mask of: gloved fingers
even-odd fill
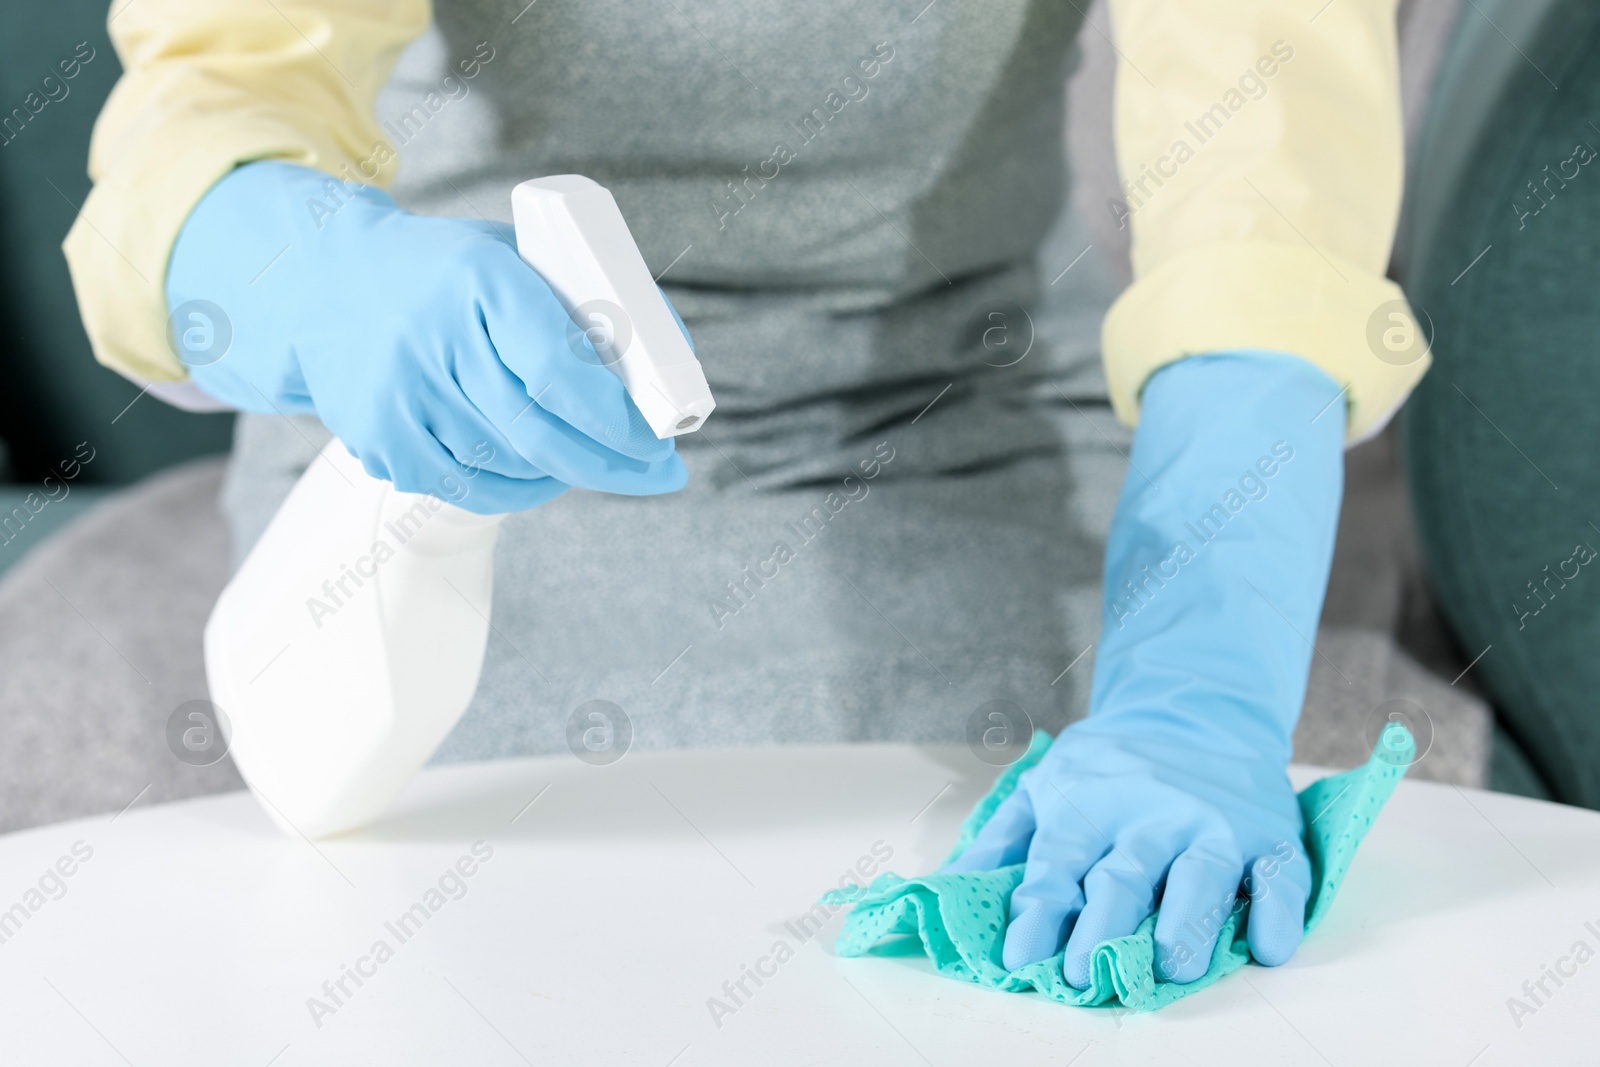
[[[613,427],[601,434],[612,442],[622,442],[622,449],[582,432],[544,407],[557,388],[549,383],[541,393],[530,394],[529,386],[506,366],[489,337],[480,337],[480,345],[454,361],[454,375],[462,395],[451,399],[502,436],[516,454],[551,474],[564,462],[566,471],[575,475],[571,482],[589,488],[605,488],[578,480],[577,471],[590,470],[603,479],[607,470],[640,473],[667,462],[676,453],[673,440],[659,441],[613,374],[599,367],[606,382],[600,384],[613,395]],[[649,437],[649,447],[633,447],[630,443]],[[569,356],[552,356],[556,362],[565,362]],[[649,453],[652,459],[636,458],[639,452]],[[642,490],[609,489],[616,492],[638,492]]]
[[[1233,909],[1244,866],[1231,842],[1202,842],[1191,845],[1174,860],[1168,872],[1155,931],[1155,968],[1158,980],[1180,983],[1192,982],[1206,973],[1220,931]]]
[[[535,405],[508,427],[508,439],[517,452],[550,475],[568,484],[586,489],[625,495],[647,495],[674,492],[686,485],[688,474],[682,458],[670,449],[656,461],[646,462],[621,457]]]
[[[369,475],[389,481],[398,491],[426,494],[451,503],[475,514],[504,514],[528,510],[547,502],[565,491],[567,485],[549,476],[525,478],[509,477],[462,462],[427,430],[417,427],[403,454],[404,461],[389,461],[380,448],[347,448],[359,459]]]
[[[581,488],[630,495],[644,495],[674,491],[686,484],[687,472],[671,441],[659,442],[665,446],[656,460],[644,461],[615,450],[582,433],[546,410],[538,399],[527,395],[522,382],[488,352],[482,360],[460,360],[457,371],[464,396],[454,400],[472,409],[472,421],[480,430],[487,426],[532,469]],[[655,437],[624,392],[625,407],[618,410],[623,418],[637,421],[639,432]],[[506,475],[517,476],[516,470],[502,470]],[[615,382],[615,377],[602,369],[602,373]],[[623,436],[636,431],[618,431]]]
[[[1131,934],[1154,910],[1156,888],[1148,872],[1140,869],[1125,852],[1114,850],[1093,867],[1084,878],[1083,887],[1086,902],[1067,940],[1063,962],[1063,976],[1069,985],[1081,990],[1089,984],[1093,951],[1103,942]]]
[[[523,384],[521,392],[548,415],[566,424],[572,433],[638,462],[660,461],[673,451],[673,441],[658,439],[637,410],[618,377],[604,365],[585,329],[580,329],[545,282],[512,253],[510,263],[499,266],[484,279],[479,310],[496,358]]]
[[[453,395],[445,398],[435,398],[423,406],[425,410],[408,416],[420,421],[421,428],[432,436],[449,454],[460,468],[457,473],[464,477],[481,470],[512,479],[531,480],[549,477],[549,472],[522,455],[499,430],[492,418],[478,408],[470,396]],[[499,373],[510,379],[509,374],[502,369]]]
[[[1258,857],[1251,863],[1245,882],[1251,901],[1247,922],[1248,942],[1252,956],[1263,965],[1276,966],[1285,962],[1292,956],[1303,936],[1307,902],[1310,894],[1312,875],[1311,865],[1300,842],[1282,842],[1271,854]]]
[[[1053,806],[1040,822],[1031,840],[1024,876],[1012,895],[1002,963],[1008,970],[1051,957],[1061,949],[1071,928],[1084,906],[1085,900],[1081,882],[1089,870],[1110,849],[1110,842],[1072,806]]]
[[[941,869],[941,873],[951,873],[990,870],[1019,863],[1026,859],[1029,845],[1035,826],[1033,811],[1026,792],[1020,789],[1015,791],[1001,803],[964,852]]]
[[[485,470],[479,470],[467,483],[465,495],[452,502],[465,510],[482,515],[507,514],[529,510],[543,504],[565,492],[568,486],[554,478],[546,477],[531,479],[511,478]]]

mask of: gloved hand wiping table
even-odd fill
[[[959,887],[961,875],[1010,869],[1016,876],[1003,912],[1005,928],[995,967],[980,976],[966,959],[964,976],[1004,984],[1016,972],[1096,996],[1097,947],[1135,934],[1160,909],[1146,937],[1153,951],[1151,981],[1179,987],[1216,972],[1219,940],[1232,933],[1240,888],[1250,902],[1243,943],[1256,961],[1272,966],[1290,959],[1302,936],[1314,887],[1311,848],[1318,848],[1286,773],[1331,559],[1342,482],[1343,402],[1333,381],[1308,362],[1277,353],[1251,352],[1192,358],[1157,372],[1146,389],[1128,475],[1107,544],[1103,621],[1089,714],[1001,782],[1004,799],[976,820],[976,834],[928,885]],[[865,951],[898,883],[875,888],[844,934],[847,952]],[[1376,769],[1396,768],[1393,746]],[[1366,790],[1380,805],[1389,789]]]

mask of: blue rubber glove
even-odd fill
[[[1250,903],[1246,929],[1251,954],[1264,965],[1284,963],[1299,945],[1311,882],[1300,809],[1286,773],[1294,724],[1301,709],[1331,559],[1342,487],[1345,406],[1336,383],[1307,361],[1275,353],[1247,352],[1186,359],[1162,369],[1147,383],[1129,471],[1110,532],[1105,561],[1105,606],[1088,717],[1068,726],[950,870],[982,870],[1027,861],[1024,878],[1013,893],[1002,961],[1008,970],[1064,952],[1063,978],[1076,989],[1088,985],[1091,954],[1099,943],[1129,934],[1158,906],[1155,967],[1159,980],[1189,983],[1206,973],[1220,928],[1243,882]]]
[[[193,210],[174,246],[166,282],[174,348],[200,390],[248,412],[316,413],[373,476],[391,480],[400,490],[438,494],[468,469],[471,491],[456,503],[483,515],[522,510],[542,504],[571,485],[622,494],[662,493],[680,489],[688,476],[671,440],[659,440],[545,282],[517,256],[512,229],[504,224],[419,216],[403,211],[379,189],[342,185],[320,172],[283,162],[258,162],[238,168],[216,184]]]

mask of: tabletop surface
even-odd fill
[[[0,836],[0,944],[0,1063],[97,1065],[630,1064],[682,1067],[704,1064],[1229,1064],[1503,1064],[1595,1062],[1600,1018],[1600,813],[1424,782],[1403,782],[1368,838],[1331,913],[1286,967],[1249,967],[1154,1014],[1070,1008],[1031,994],[1004,994],[938,976],[916,955],[840,959],[833,950],[839,914],[816,936],[798,919],[851,869],[918,874],[933,868],[995,773],[962,748],[860,745],[636,753],[606,767],[558,756],[428,769],[413,782],[384,820],[360,834],[314,844],[280,835],[247,793],[225,794]],[[1295,768],[1297,786],[1318,773]]]

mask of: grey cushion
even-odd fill
[[[200,460],[174,468],[115,495],[57,533],[10,569],[0,581],[0,714],[4,732],[0,773],[0,831],[124,808],[132,802],[149,803],[242,787],[230,761],[199,768],[179,761],[166,746],[167,721],[179,704],[207,696],[200,647],[204,622],[229,573],[227,536],[215,504],[223,468],[220,460]]]

